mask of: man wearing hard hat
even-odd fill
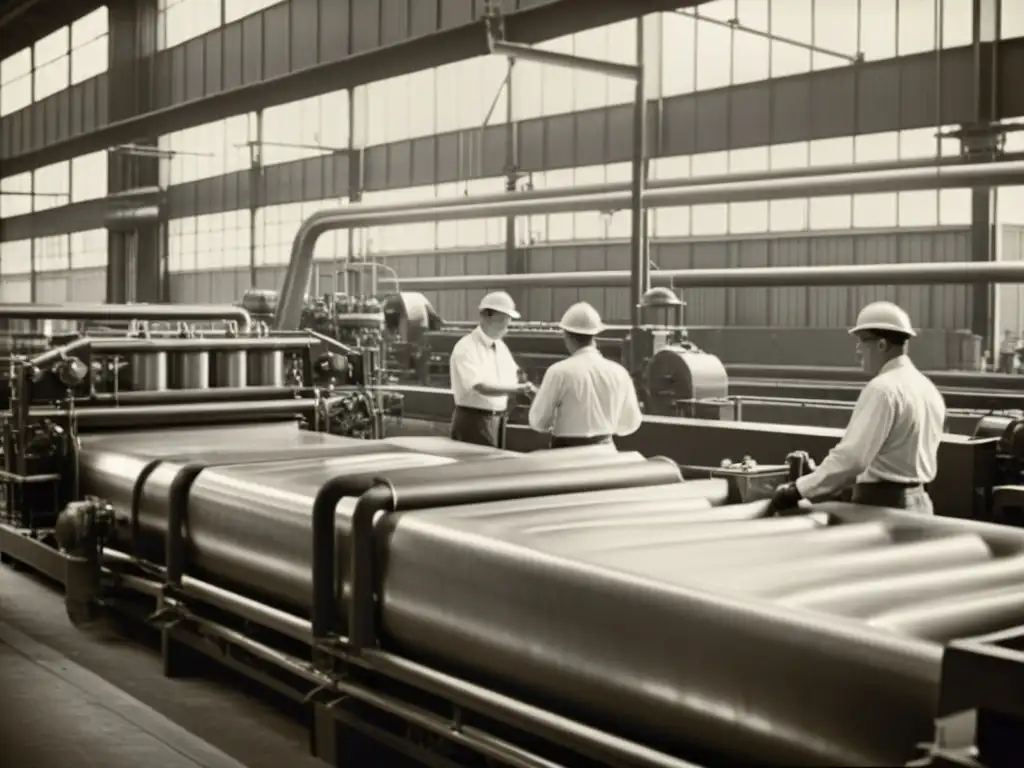
[[[925,486],[936,477],[938,451],[944,427],[946,411],[943,398],[932,382],[915,367],[906,352],[907,342],[916,335],[906,312],[894,303],[873,302],[862,309],[850,333],[857,338],[857,351],[863,369],[871,378],[859,396],[844,437],[814,472],[776,489],[772,505],[777,511],[794,510],[801,499],[821,499],[853,485],[852,499],[855,503],[900,508],[931,515],[933,507]]]
[[[570,356],[548,368],[530,410],[529,423],[534,430],[551,434],[551,448],[557,448],[612,443],[612,436],[632,434],[641,426],[642,418],[633,381],[623,366],[602,356],[594,342],[604,327],[598,312],[587,302],[573,304],[563,315],[560,324]]]
[[[511,320],[520,318],[513,300],[504,290],[487,294],[479,304],[480,323],[476,328],[457,342],[450,357],[450,377],[455,403],[450,432],[451,438],[461,442],[498,447],[501,441],[501,432],[508,405],[508,396],[520,393],[532,393],[535,389],[531,383],[519,383],[519,370],[507,346],[503,340]]]

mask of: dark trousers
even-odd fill
[[[460,406],[455,407],[450,426],[450,438],[457,441],[472,444],[493,447],[504,447],[505,413]]]
[[[902,509],[912,512],[929,515],[934,514],[933,504],[925,488],[921,484],[913,485],[883,482],[859,483],[854,486],[852,498],[853,503]]]
[[[549,445],[552,449],[557,448],[578,447],[596,445],[608,444],[612,443],[612,437],[605,435],[600,436],[580,437],[568,437],[552,436]]]

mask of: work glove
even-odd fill
[[[799,514],[799,503],[803,498],[795,483],[787,483],[777,487],[773,495],[769,509],[770,513],[781,516],[786,515]]]

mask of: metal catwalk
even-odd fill
[[[162,677],[158,655],[130,643],[84,637],[68,628],[60,595],[30,578],[0,565],[0,767],[45,766],[111,767],[150,765],[165,768],[266,768],[283,765],[305,768],[323,764],[308,756],[304,727],[287,722],[267,706],[204,680],[172,680]]]

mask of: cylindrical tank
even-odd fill
[[[210,356],[208,351],[192,351],[175,354],[172,368],[172,385],[174,389],[208,389],[210,385]]]
[[[168,387],[168,360],[166,352],[149,352],[132,355],[129,359],[132,387],[136,391],[165,391]]]
[[[283,387],[285,378],[285,363],[283,350],[262,350],[257,352],[251,352],[248,356],[248,384],[252,386],[272,386]]]
[[[248,359],[246,351],[242,350],[215,353],[213,358],[212,377],[214,387],[235,388],[241,388],[247,386],[248,378]]]

